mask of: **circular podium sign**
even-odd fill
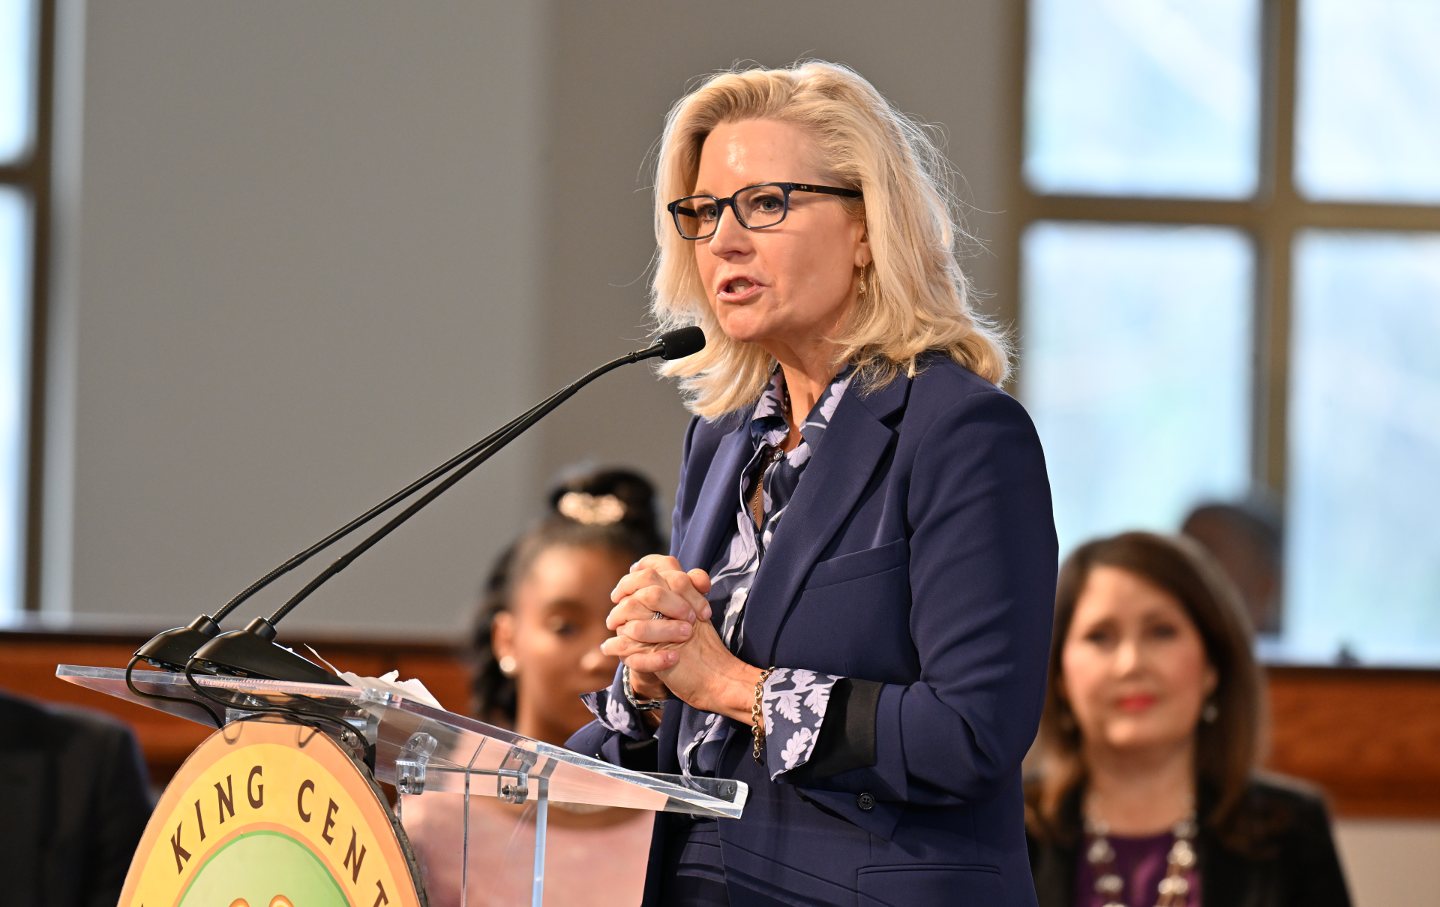
[[[416,885],[413,863],[399,826],[366,769],[327,735],[308,727],[272,719],[235,722],[213,734],[191,754],[163,793],[132,861],[120,903],[140,907],[419,907],[425,903]]]

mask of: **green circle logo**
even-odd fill
[[[280,832],[257,831],[243,834],[214,852],[197,872],[182,895],[177,907],[347,907],[348,902],[341,887],[321,861],[305,844]],[[274,890],[278,879],[283,879],[284,890]]]

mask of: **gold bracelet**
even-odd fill
[[[763,699],[765,682],[774,670],[774,666],[763,670],[755,685],[751,711],[753,744],[752,755],[757,764],[764,765],[764,757],[763,753],[766,737],[763,714]]]

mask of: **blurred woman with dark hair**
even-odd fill
[[[1164,907],[1346,907],[1351,903],[1320,798],[1290,782],[1255,774],[1262,730],[1261,674],[1252,653],[1250,626],[1234,590],[1202,549],[1188,539],[1134,531],[1081,545],[1060,570],[1049,669],[1049,691],[1035,752],[1040,774],[1027,788],[1027,823],[1037,890],[1041,907],[1114,907],[1155,904]]]

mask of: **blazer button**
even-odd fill
[[[873,809],[876,803],[874,796],[867,792],[859,794],[856,801],[859,809],[863,811],[869,811]]]

